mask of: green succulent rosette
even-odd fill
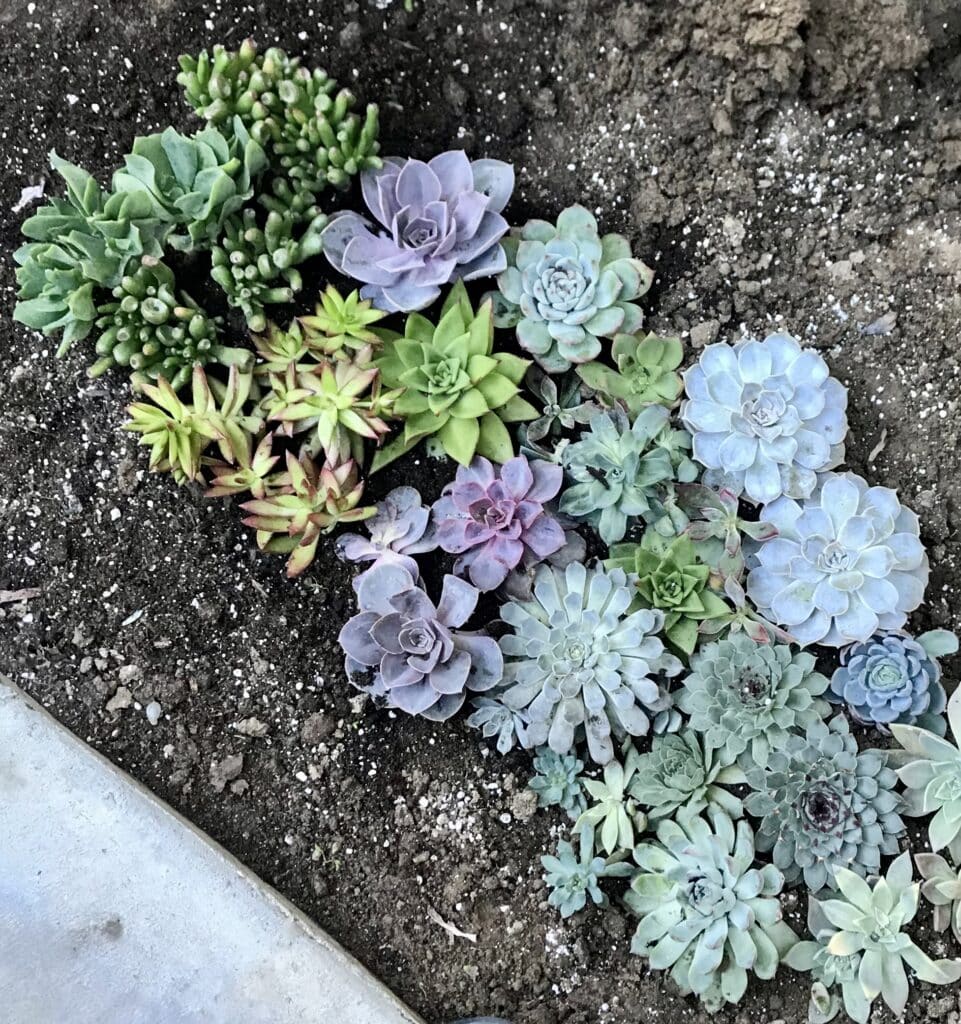
[[[684,387],[680,375],[676,372],[683,359],[683,350],[680,340],[675,337],[662,338],[652,333],[642,337],[625,334],[616,334],[611,349],[611,355],[616,365],[616,369],[597,361],[581,364],[574,369],[582,381],[609,405],[619,401],[625,406],[633,419],[648,405],[657,404],[670,408],[676,405]]]

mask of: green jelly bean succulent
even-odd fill
[[[673,337],[662,338],[652,333],[642,337],[629,334],[616,334],[611,349],[611,355],[616,365],[616,369],[594,360],[576,367],[576,372],[583,382],[609,405],[619,402],[625,405],[632,418],[636,417],[645,406],[658,403],[671,409],[677,402],[683,389],[680,375],[676,372],[683,359],[683,349],[679,338]]]
[[[695,816],[679,822],[664,819],[657,828],[658,843],[640,844],[633,854],[641,869],[633,878],[624,903],[641,919],[632,941],[631,952],[645,958],[653,970],[668,970],[683,994],[695,994],[711,1013],[726,1003],[738,1003],[745,993],[749,971],[764,980],[773,978],[781,961],[799,938],[784,921],[779,897],[785,878],[772,864],[755,869],[755,844],[750,825],[743,819],[736,826],[722,810],[711,809],[707,817]]]
[[[490,302],[483,303],[475,314],[462,281],[458,281],[449,293],[436,326],[419,313],[408,316],[404,336],[379,329],[385,347],[374,361],[387,388],[405,388],[405,392],[394,404],[395,415],[405,418],[403,434],[376,453],[371,470],[375,471],[410,450],[422,440],[435,434],[445,452],[462,465],[468,465],[476,454],[502,464],[514,455],[513,444],[505,424],[535,419],[538,411],[519,395],[519,387],[530,362],[513,355],[493,351],[493,328]]]
[[[790,733],[805,732],[808,726],[830,714],[830,705],[820,697],[828,689],[829,679],[815,670],[816,659],[807,652],[793,652],[788,645],[760,644],[743,633],[736,633],[725,639],[702,646],[691,659],[691,671],[682,681],[682,688],[675,696],[677,707],[690,718],[691,729],[703,734],[706,748],[719,751],[726,764],[737,760],[746,768],[751,765],[766,766],[771,751],[782,749]]]
[[[258,227],[254,210],[248,208],[227,219],[219,244],[213,245],[211,276],[225,291],[230,305],[241,310],[251,331],[262,332],[267,324],[264,307],[269,304],[289,303],[302,288],[303,282],[297,265],[320,252],[322,247],[320,233],[326,222],[326,215],[320,214],[302,230],[298,230],[291,216],[270,212],[263,228]]]
[[[338,359],[351,358],[355,350],[371,346],[379,346],[383,341],[371,326],[387,316],[386,312],[373,308],[370,301],[360,299],[359,290],[354,290],[345,297],[332,285],[328,285],[320,300],[313,315],[301,317],[300,322],[307,345],[313,350]]]
[[[730,609],[712,587],[710,568],[699,559],[692,541],[687,537],[665,538],[653,530],[647,530],[638,545],[622,544],[611,547],[611,558],[604,564],[609,568],[619,568],[636,575],[636,606],[662,610],[665,615],[664,635],[673,647],[687,655],[692,653],[696,645],[700,623],[726,614]],[[643,416],[660,407],[652,407]]]
[[[606,906],[609,901],[598,884],[601,880],[611,877],[626,877],[632,873],[632,865],[594,854],[595,840],[593,829],[585,828],[580,834],[579,852],[575,853],[571,843],[562,839],[558,844],[556,855],[541,856],[541,863],[545,870],[544,879],[551,891],[548,897],[549,904],[557,908],[564,919],[585,908],[588,896],[595,905]]]
[[[583,762],[573,754],[559,754],[547,747],[540,747],[533,759],[533,766],[536,773],[527,785],[538,795],[538,806],[543,808],[557,806],[566,811],[575,820],[586,805],[579,774],[583,768]]]
[[[829,989],[840,986],[845,1013],[858,1024],[868,1024],[872,1005],[879,996],[896,1016],[904,1014],[909,994],[908,967],[917,979],[933,984],[951,984],[961,979],[961,962],[954,960],[932,960],[903,929],[914,919],[918,908],[920,885],[914,881],[910,855],[906,851],[894,860],[885,875],[868,882],[852,871],[839,868],[836,878],[839,891],[838,897],[818,903],[813,900],[808,923],[815,940],[798,942],[788,953],[784,962],[797,971],[810,971],[821,988],[812,999],[815,1020],[828,1021],[837,1011],[837,995]]]
[[[647,816],[639,810],[631,791],[632,780],[637,769],[637,752],[628,740],[621,751],[621,760],[613,760],[604,766],[602,780],[582,776],[579,783],[592,799],[578,818],[572,830],[576,834],[588,829],[592,831],[598,851],[611,855],[618,852],[631,853],[635,844],[635,830],[642,833],[647,826]]]
[[[952,866],[941,856],[935,853],[920,853],[915,856],[915,861],[923,881],[921,892],[927,901],[933,905],[933,927],[939,931],[945,931],[950,927],[956,941],[961,943],[961,870]]]

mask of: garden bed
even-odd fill
[[[191,123],[171,74],[177,54],[251,35],[307,56],[381,106],[383,152],[426,156],[451,147],[512,161],[519,175],[510,220],[555,215],[573,201],[595,210],[604,230],[623,231],[657,275],[644,304],[651,330],[683,334],[689,358],[706,342],[783,326],[819,349],[850,392],[848,466],[894,488],[919,514],[933,565],[927,604],[912,629],[957,626],[958,335],[961,322],[957,173],[961,160],[961,112],[951,105],[961,76],[961,23],[945,4],[777,2],[659,4],[499,3],[389,5],[318,4],[316,14],[269,2],[236,11],[156,0],[135,12],[120,4],[2,4],[4,97],[0,104],[0,242],[8,254],[18,244],[20,188],[47,176],[46,151],[53,147],[105,178],[137,134]],[[1,377],[5,406],[0,589],[41,592],[4,605],[0,668],[85,739],[170,801],[316,919],[432,1023],[468,1010],[502,1013],[520,1024],[621,1024],[648,1010],[669,1021],[703,1014],[627,952],[633,921],[618,907],[562,922],[547,905],[538,857],[555,846],[551,813],[534,813],[526,754],[501,757],[460,721],[444,726],[377,711],[345,683],[336,633],[352,609],[351,574],[326,544],[298,582],[284,579],[281,558],[259,555],[234,510],[146,471],[142,454],[120,429],[127,393],[122,377],[87,380],[82,346],[56,365],[51,344],[4,318]],[[808,981],[785,970],[720,1019],[803,1020]],[[434,500],[451,470],[419,454],[375,476],[371,497],[408,482]],[[958,1008],[954,992],[921,988],[908,1017],[941,1021]],[[453,937],[429,915],[431,910],[478,941]],[[10,261],[3,269],[5,307],[13,307]]]

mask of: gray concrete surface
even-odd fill
[[[0,1019],[5,1024],[357,1024],[424,1024],[358,963],[296,909],[180,816],[75,737],[17,689],[0,680]]]

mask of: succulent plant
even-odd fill
[[[891,723],[914,725],[941,736],[945,735],[946,725],[943,714],[948,700],[940,680],[941,672],[938,657],[958,652],[958,638],[947,630],[932,630],[915,639],[902,632],[879,632],[865,642],[855,644],[841,651],[841,664],[833,674],[828,699],[845,705],[853,718],[861,724],[876,726],[886,734]]]
[[[652,514],[660,488],[673,478],[674,472],[669,453],[653,442],[668,423],[668,413],[661,405],[644,409],[631,426],[625,413],[619,409],[595,413],[591,418],[589,431],[564,449],[563,462],[565,470],[574,483],[562,493],[560,511],[592,524],[606,543],[610,544],[622,539],[626,535],[629,518]]]
[[[513,598],[524,601],[531,599],[536,574],[540,565],[545,563],[559,569],[564,569],[573,562],[584,562],[587,555],[587,547],[585,539],[574,529],[574,521],[558,513],[555,517],[563,532],[564,542],[562,546],[544,558],[537,556],[532,549],[526,547],[520,563],[508,575],[501,588],[501,594],[508,598]]]
[[[343,275],[365,283],[360,294],[380,309],[390,312],[406,312],[424,309],[439,297],[441,287],[454,280],[471,280],[496,274],[507,265],[500,240],[509,227],[501,212],[509,200],[515,180],[512,166],[497,160],[470,161],[463,151],[448,151],[427,162],[413,159],[388,158],[381,169],[368,171],[361,176],[364,199],[377,225],[350,210],[334,215],[324,233],[324,250],[332,265]]]
[[[514,229],[504,243],[508,265],[497,279],[495,325],[504,328],[516,327],[518,341],[548,373],[564,372],[573,364],[589,362],[601,353],[601,338],[637,332],[643,321],[642,311],[633,303],[649,289],[654,273],[638,259],[632,257],[629,242],[619,234],[599,235],[595,217],[582,206],[576,205],[561,212],[555,226],[543,220],[530,220],[522,228]]]
[[[319,214],[301,230],[297,229],[293,217],[272,211],[268,214],[264,228],[257,226],[255,210],[248,208],[226,220],[219,244],[213,245],[211,277],[224,289],[229,305],[241,310],[251,331],[262,332],[267,327],[264,305],[290,303],[304,283],[296,265],[321,252],[321,231],[326,221],[325,215]]]
[[[683,731],[654,737],[650,753],[636,754],[630,766],[634,771],[629,793],[646,812],[649,820],[654,822],[667,817],[675,817],[678,821],[700,813],[710,806],[719,808],[733,820],[743,816],[742,801],[722,786],[745,783],[744,771],[724,757],[724,751],[710,748],[691,728]]]
[[[576,367],[576,372],[583,382],[609,405],[620,403],[624,405],[633,419],[648,405],[657,404],[672,408],[680,397],[683,387],[680,375],[676,372],[683,359],[683,349],[679,338],[671,337],[663,338],[651,333],[642,337],[629,334],[616,334],[610,351],[617,369],[595,361],[584,363]]]
[[[405,453],[426,437],[436,435],[444,450],[461,465],[468,466],[476,453],[501,464],[513,456],[513,443],[504,424],[537,418],[537,410],[519,396],[519,387],[529,363],[513,355],[493,351],[493,330],[490,304],[483,304],[475,314],[462,281],[457,282],[445,300],[437,326],[418,314],[407,317],[404,337],[385,331],[380,332],[386,345],[375,361],[388,388],[406,388],[406,392],[394,405],[395,414],[406,418],[403,433],[374,456],[373,472]]]
[[[933,905],[933,925],[935,930],[943,932],[950,926],[955,939],[961,944],[961,870],[954,868],[941,856],[935,853],[920,853],[915,856],[915,861],[922,879],[921,892],[927,901]]]
[[[843,461],[847,422],[846,417],[847,393],[843,386],[831,376],[823,358],[812,349],[803,349],[795,338],[785,333],[774,333],[761,341],[744,337],[733,346],[722,343],[706,346],[697,363],[683,374],[688,397],[681,407],[682,420],[693,438],[694,458],[709,470],[705,483],[719,482],[756,503],[769,503],[784,495],[793,498],[809,498],[816,486],[819,472],[832,469]]]
[[[212,55],[203,50],[196,59],[184,54],[179,59],[181,70],[177,77],[178,83],[184,88],[186,100],[199,116],[212,124],[230,124],[238,114],[246,123],[252,120],[259,93],[269,88],[269,78],[263,74],[261,57],[253,40],[247,38],[236,52],[229,51],[221,45],[214,46]]]
[[[254,449],[251,436],[245,433],[239,447],[231,444],[232,461],[202,460],[212,473],[213,479],[205,495],[210,498],[231,496],[248,492],[255,498],[264,498],[271,482],[271,474],[281,456],[272,454],[273,434],[265,434]]]
[[[63,337],[57,355],[62,355],[77,341],[87,337],[93,328],[98,315],[97,307],[93,296],[95,283],[86,279],[80,269],[77,254],[55,243],[35,243],[22,245],[12,254],[17,267],[18,299],[12,315],[14,320],[48,336],[62,329]]]
[[[227,347],[221,344],[218,335],[221,319],[209,317],[187,294],[176,295],[174,273],[162,262],[153,257],[143,257],[140,266],[131,274],[125,275],[113,290],[112,301],[98,306],[97,328],[102,331],[94,347],[99,358],[88,371],[91,377],[97,377],[115,366],[129,367],[154,379],[163,376],[177,392],[190,378],[194,366],[215,363],[226,366],[236,365],[241,371],[251,370],[254,354],[247,349]]]
[[[420,494],[414,487],[402,486],[392,489],[376,507],[376,514],[365,522],[370,538],[355,534],[343,534],[335,541],[335,552],[340,559],[353,562],[372,562],[376,565],[384,561],[401,561],[416,580],[419,573],[417,564],[412,556],[433,551],[437,546],[435,531],[430,522],[430,509],[422,504]]]
[[[473,711],[467,719],[467,725],[480,730],[485,738],[497,737],[497,749],[502,754],[507,754],[518,741],[523,746],[526,733],[527,719],[525,713],[513,711],[494,699],[487,697],[479,697],[472,700]]]
[[[742,584],[733,576],[729,576],[723,580],[723,592],[731,607],[723,615],[701,622],[697,630],[702,637],[714,637],[726,633],[735,634],[742,631],[755,642],[765,644],[774,641],[787,644],[797,642],[791,634],[762,616],[748,600]]]
[[[598,885],[601,880],[611,877],[624,877],[632,873],[632,865],[594,855],[594,835],[592,829],[584,829],[580,835],[579,851],[576,855],[570,842],[563,840],[558,843],[557,854],[540,857],[545,871],[544,879],[551,891],[548,897],[549,904],[557,908],[564,919],[585,908],[588,896],[595,905],[606,906],[609,901]]]
[[[269,321],[263,333],[254,333],[251,337],[255,347],[258,359],[254,373],[259,378],[270,378],[272,374],[285,378],[289,368],[293,366],[294,376],[292,388],[296,386],[296,373],[313,371],[324,357],[308,344],[298,321],[293,321],[286,330]]]
[[[920,540],[918,517],[899,503],[896,492],[886,487],[870,487],[861,477],[848,473],[827,475],[817,492],[801,504],[785,496],[762,509],[762,518],[775,526],[779,536],[761,547],[747,579],[747,593],[763,615],[788,628],[801,645],[814,643],[837,647],[868,640],[878,629],[900,629],[909,613],[921,604],[929,572],[928,560]]]
[[[561,755],[547,747],[540,747],[532,761],[536,773],[527,785],[538,795],[538,806],[542,808],[557,806],[566,811],[571,818],[576,820],[586,806],[580,774],[583,769],[583,762],[574,754]]]
[[[794,653],[788,645],[760,644],[744,633],[734,633],[730,637],[702,646],[691,659],[691,671],[682,681],[682,690],[675,695],[677,706],[689,717],[691,729],[703,734],[706,748],[719,751],[725,764],[737,760],[745,769],[753,764],[765,768],[772,751],[782,749],[790,733],[805,732],[808,727],[828,714],[830,705],[821,698],[828,686],[828,678],[815,670],[815,657],[806,653]]]
[[[903,929],[914,919],[918,907],[920,885],[914,882],[910,854],[903,853],[893,861],[885,875],[868,882],[852,871],[841,869],[837,872],[839,896],[812,906],[808,921],[816,940],[797,943],[784,959],[795,970],[810,971],[823,986],[840,985],[846,1014],[859,1024],[867,1024],[874,1000],[879,996],[896,1016],[904,1014],[909,992],[909,982],[905,967],[910,968],[919,980],[934,984],[951,984],[961,978],[961,961],[945,959],[932,961]]]
[[[662,613],[648,610],[627,614],[633,593],[622,570],[586,569],[581,563],[572,563],[563,570],[543,565],[537,572],[530,601],[509,601],[501,608],[500,617],[514,630],[501,637],[500,644],[506,658],[503,687],[497,698],[509,708],[528,711],[527,747],[547,744],[559,754],[570,753],[582,728],[592,760],[606,765],[614,756],[612,734],[618,738],[645,735],[650,729],[649,713],[663,710],[662,693],[652,675],[677,675],[682,667],[655,635],[664,626]]]
[[[638,808],[630,787],[637,768],[637,753],[630,741],[626,741],[621,753],[623,763],[615,758],[603,767],[603,780],[581,777],[581,785],[592,799],[577,819],[572,830],[576,834],[588,828],[594,835],[597,850],[610,856],[618,852],[630,854],[635,844],[635,830],[640,834],[647,826],[647,816]]]
[[[287,576],[293,578],[303,572],[313,561],[320,538],[340,524],[358,522],[375,514],[375,508],[360,506],[364,487],[353,459],[339,464],[329,462],[319,466],[305,453],[298,459],[289,451],[286,456],[286,471],[273,479],[270,493],[266,497],[249,500],[240,506],[249,515],[242,522],[257,531],[257,544],[262,551],[273,553],[289,553]]]
[[[845,718],[840,714],[827,723],[820,720],[810,723],[804,735],[789,735],[779,749],[770,751],[766,765],[746,770],[748,785],[754,790],[743,802],[748,813],[762,820],[758,830],[758,848],[765,852],[773,849],[773,862],[793,884],[801,879],[814,894],[826,886],[835,887],[837,870],[847,868],[861,875],[879,872],[881,855],[898,853],[898,837],[905,827],[898,813],[903,801],[894,792],[896,777],[883,751],[860,751]]]
[[[657,828],[658,844],[640,844],[633,853],[641,869],[633,878],[624,902],[640,919],[630,951],[645,958],[653,970],[668,970],[683,994],[696,995],[710,1012],[718,1011],[724,1002],[737,1003],[745,993],[749,970],[759,978],[769,980],[798,937],[784,921],[779,898],[785,879],[773,864],[755,869],[755,842],[750,826],[744,819],[735,824],[722,810],[711,809],[708,820],[698,815],[679,822],[664,819]]]
[[[709,585],[710,569],[699,559],[692,541],[685,535],[672,539],[664,537],[652,530],[647,530],[638,545],[628,544],[614,545],[611,549],[611,558],[604,564],[609,568],[618,568],[637,575],[635,604],[660,610],[664,617],[664,635],[675,648],[689,655],[697,643],[699,622],[725,615],[729,610],[724,601]]]
[[[578,377],[572,374],[556,380],[538,367],[532,366],[527,372],[525,380],[529,390],[538,400],[537,405],[541,406],[541,413],[537,419],[519,428],[523,432],[522,443],[556,437],[563,430],[572,430],[577,426],[586,425],[599,408],[596,403],[584,399]]]
[[[459,466],[454,480],[445,486],[441,498],[431,507],[438,546],[444,551],[458,555],[453,570],[458,575],[467,575],[480,591],[490,591],[500,586],[528,552],[539,562],[565,545],[565,531],[544,506],[560,489],[563,478],[561,468],[542,462],[529,463],[524,455],[509,458],[498,470],[485,458],[477,455],[468,467]]]
[[[300,318],[306,343],[311,350],[339,359],[350,358],[355,351],[382,344],[381,339],[370,326],[387,316],[385,312],[372,308],[370,301],[362,301],[356,290],[343,297],[333,285],[328,285],[316,307],[315,314]]]
[[[915,726],[896,724],[889,725],[890,731],[903,749],[895,757],[898,777],[904,786],[905,814],[911,817],[933,815],[928,827],[928,838],[932,851],[936,853],[947,846],[955,863],[961,863],[961,750],[957,745],[961,738],[961,689],[957,689],[948,702],[948,717],[955,742]]]
[[[445,576],[440,602],[436,607],[403,564],[383,561],[355,579],[359,611],[342,629],[338,639],[346,655],[345,670],[350,683],[391,707],[436,721],[446,721],[462,707],[467,691],[485,692],[501,681],[503,661],[497,642],[488,636],[460,631],[475,608],[479,594],[474,587],[452,575]]]
[[[230,141],[216,127],[210,127],[189,138],[170,127],[161,133],[135,139],[131,153],[124,157],[125,167],[114,174],[111,187],[118,193],[145,192],[152,200],[154,217],[175,229],[167,239],[174,248],[184,250],[209,248],[217,239],[227,217],[238,212],[253,195],[255,179],[268,163],[263,148],[251,138],[240,119],[236,117]]]

